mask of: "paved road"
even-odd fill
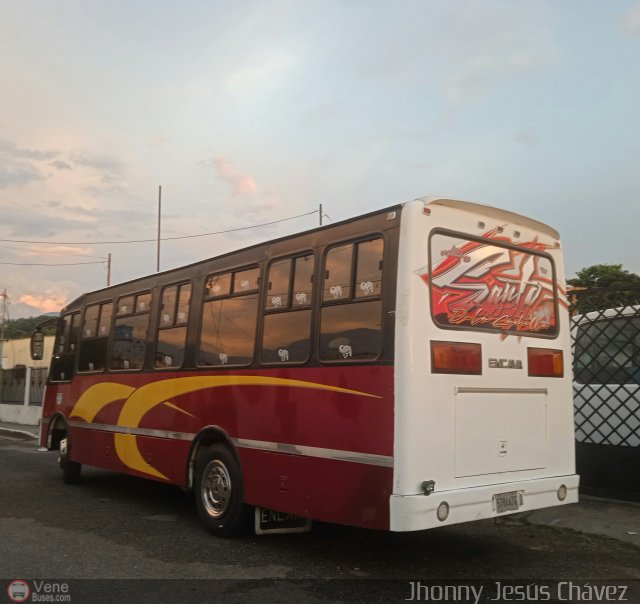
[[[181,593],[180,598],[193,601],[218,593],[217,602],[246,602],[401,601],[410,595],[410,581],[507,581],[564,580],[585,583],[592,579],[621,580],[640,579],[640,549],[631,544],[601,536],[578,533],[569,529],[537,525],[526,521],[497,523],[486,521],[408,534],[392,534],[345,527],[319,525],[312,533],[299,535],[275,535],[225,540],[209,536],[198,524],[192,497],[178,488],[84,467],[82,485],[63,485],[54,452],[38,452],[35,444],[0,435],[0,579],[183,579],[177,582],[84,583],[73,585],[77,596],[101,588],[103,599],[90,598],[94,601],[122,601],[122,590],[139,602],[160,585],[166,601],[175,600],[171,589],[189,589],[189,597]],[[370,581],[364,579],[396,579],[396,584]],[[193,582],[184,579],[217,579],[217,582]],[[393,598],[384,592],[394,587]]]

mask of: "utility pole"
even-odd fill
[[[323,205],[321,202],[319,205],[319,225],[322,226],[323,224]]]
[[[6,289],[0,295],[1,299],[0,322],[0,402],[3,402],[4,388],[4,379],[3,356],[4,337],[5,327],[6,304],[7,296]]]
[[[110,285],[111,279],[111,253],[108,253],[107,264],[107,287],[111,286]]]
[[[160,253],[161,231],[161,194],[162,188],[159,184],[158,191],[158,210],[157,233],[157,272],[161,271],[160,270]]]

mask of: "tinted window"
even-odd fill
[[[306,361],[310,354],[310,340],[311,310],[303,310],[303,311],[269,314],[265,316],[261,360],[265,363],[301,363]]]
[[[51,364],[50,377],[51,381],[70,381],[73,377],[74,364],[77,345],[77,340],[80,330],[80,313],[74,313],[64,316],[58,328],[54,349],[54,353]]]
[[[114,324],[113,337],[109,367],[114,370],[140,370],[144,366],[144,361],[149,323],[149,312],[151,304],[151,293],[144,293],[133,296],[122,297],[118,302],[118,315]]]
[[[228,365],[246,365],[252,362],[254,353],[258,300],[257,294],[252,295],[205,302],[203,306],[202,326],[198,361],[199,365],[217,366]]]
[[[153,365],[157,368],[181,367],[184,360],[187,332],[186,323],[188,319],[191,288],[190,283],[165,287],[162,294],[156,349]]]
[[[538,252],[539,244],[534,241],[520,244],[518,249],[507,247],[489,239],[472,239],[437,232],[430,239],[430,264],[419,271],[420,276],[427,283],[431,298],[431,311],[434,323],[443,329],[462,329],[475,331],[546,336],[556,335],[558,331],[554,269],[552,260]]]
[[[184,284],[180,286],[178,301],[178,304],[175,323],[178,325],[187,323],[189,317],[191,296],[191,284]]]
[[[350,244],[342,246],[331,248],[327,254],[325,262],[325,276],[323,290],[323,300],[336,300],[349,299],[351,294],[351,283],[352,263],[353,245]]]
[[[112,305],[110,302],[104,304],[88,307],[85,312],[85,320],[82,332],[82,337],[80,343],[80,351],[78,365],[78,371],[103,371],[106,367],[108,336],[108,332],[112,311]]]
[[[207,297],[218,297],[228,295],[231,290],[231,273],[226,274],[210,276],[207,280],[205,285]]]
[[[113,307],[111,302],[101,305],[100,317],[98,327],[98,337],[107,337],[109,333],[111,324],[111,320],[113,311]]]
[[[98,324],[100,307],[99,305],[94,305],[86,308],[84,322],[82,332],[82,338],[91,338],[96,336]]]
[[[314,264],[314,255],[306,255],[295,259],[294,276],[294,280],[291,307],[307,306],[311,304],[312,298],[312,288]]]
[[[185,346],[187,331],[187,327],[175,327],[177,328],[162,329],[159,331],[155,359],[155,367],[160,368],[174,368],[182,366],[184,359]]]
[[[118,305],[117,316],[125,315],[133,313],[134,307],[134,296],[127,296],[119,299]]]
[[[320,358],[324,361],[336,361],[369,360],[376,358],[381,350],[381,300],[377,300],[358,303],[326,306],[322,308],[321,321],[320,348]]]
[[[355,298],[377,296],[381,295],[382,271],[383,245],[382,239],[376,239],[368,242],[359,243],[357,247],[357,263],[355,285]]]
[[[289,296],[291,269],[292,263],[290,259],[285,260],[272,263],[269,268],[266,304],[266,308],[271,310],[286,309],[289,305]]]
[[[233,293],[235,294],[256,291],[259,285],[259,268],[254,268],[234,273],[234,280]]]

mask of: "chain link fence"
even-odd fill
[[[572,338],[574,357],[574,398],[577,472],[581,475],[581,489],[584,493],[635,500],[640,500],[640,291],[591,289],[571,291]]]

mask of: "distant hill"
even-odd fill
[[[36,325],[50,318],[58,316],[59,313],[48,313],[37,317],[23,318],[10,320],[5,323],[4,330],[4,337],[8,340],[12,340],[26,338],[30,337]],[[44,329],[44,333],[47,335],[55,335],[55,327],[52,326]]]

